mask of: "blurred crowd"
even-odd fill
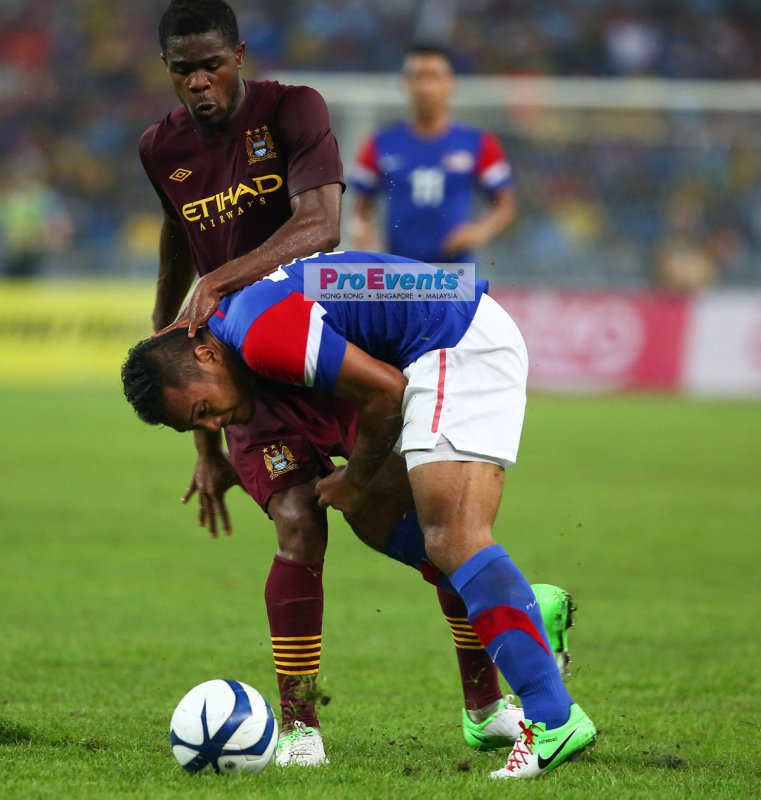
[[[537,112],[508,114],[503,139],[516,168],[521,206],[520,223],[506,244],[510,255],[502,261],[518,265],[511,276],[522,283],[536,282],[631,287],[648,283],[663,288],[690,291],[717,284],[732,285],[761,284],[761,113],[646,112],[545,110]]]
[[[0,165],[5,179],[0,187],[0,274],[31,275],[50,270],[51,259],[63,274],[151,272],[155,260],[157,206],[137,159],[136,144],[141,131],[176,105],[159,58],[156,27],[165,3],[161,0],[55,0],[1,0],[0,5]],[[448,42],[460,73],[577,76],[647,76],[686,79],[761,79],[761,4],[756,0],[383,0],[283,0],[273,3],[233,0],[248,51],[248,77],[275,69],[397,72],[405,48],[412,39]],[[694,118],[681,117],[665,121],[676,137],[670,145],[648,150],[632,139],[602,148],[578,137],[566,146],[545,144],[525,120],[514,121],[507,113],[498,129],[516,169],[522,217],[510,240],[539,254],[596,242],[607,259],[612,251],[629,264],[637,239],[648,242],[649,270],[660,277],[688,262],[712,276],[742,274],[761,248],[761,214],[758,122],[727,123],[717,118],[697,132]],[[655,215],[643,169],[670,182],[665,206]],[[693,136],[697,147],[683,160],[680,142]],[[629,204],[616,215],[615,204]]]

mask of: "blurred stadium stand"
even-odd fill
[[[512,285],[541,284],[575,286],[699,288],[706,285],[761,286],[761,4],[756,0],[580,0],[564,3],[535,0],[384,0],[383,4],[356,0],[284,0],[268,4],[233,0],[248,47],[247,77],[297,70],[304,74],[289,77],[321,87],[329,101],[347,168],[359,137],[380,121],[401,112],[395,78],[405,46],[413,39],[437,39],[450,43],[462,78],[457,113],[498,131],[515,168],[520,206],[520,223],[483,255],[482,264],[490,279]],[[153,277],[160,208],[141,170],[135,147],[141,131],[177,104],[159,60],[155,29],[165,3],[154,0],[55,0],[0,0],[0,165],[4,179],[0,188],[0,274]]]

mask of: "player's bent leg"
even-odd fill
[[[543,725],[545,731],[561,728],[569,723],[573,701],[564,686],[548,641],[540,610],[530,585],[502,547],[493,542],[491,531],[502,488],[502,470],[495,465],[484,462],[435,461],[419,464],[410,470],[410,479],[429,555],[440,568],[448,573],[454,587],[463,599],[468,609],[468,618],[481,641],[507,681],[521,698],[529,725]],[[524,731],[512,750],[529,741],[532,735]],[[563,760],[558,750],[559,764]]]
[[[273,494],[267,505],[267,512],[275,523],[278,546],[278,555],[289,560],[308,562],[323,560],[326,551],[328,536],[327,518],[324,510],[319,508],[314,490],[318,477],[292,486]]]
[[[278,549],[265,586],[265,599],[270,627],[273,653],[280,696],[282,721],[281,736],[276,755],[276,763],[283,765],[316,765],[327,762],[316,713],[316,678],[320,664],[322,622],[324,602],[322,579],[323,559],[327,543],[327,524],[325,512],[317,506],[312,480],[288,488],[272,496],[267,509],[275,524],[278,538]]]
[[[492,534],[492,527],[499,505],[504,479],[504,470],[495,464],[481,461],[434,461],[416,466],[408,472],[421,527],[424,535],[426,552],[434,564],[450,577],[462,564],[485,548],[495,544]]]
[[[369,546],[420,571],[426,580],[436,586],[440,606],[452,633],[465,703],[463,714],[463,733],[468,744],[479,749],[491,749],[512,744],[520,732],[517,722],[522,718],[522,712],[503,698],[498,679],[498,671],[473,631],[467,619],[467,611],[462,600],[454,591],[445,575],[428,561],[422,532],[416,515],[405,460],[392,453],[367,489],[359,510],[347,518],[357,536]]]
[[[374,550],[387,554],[389,539],[398,525],[402,525],[405,518],[414,514],[415,509],[404,458],[392,452],[363,492],[358,510],[344,516],[357,537]],[[408,526],[411,536],[404,535],[404,539],[414,539],[415,521],[412,526]]]
[[[451,627],[458,657],[466,704],[462,712],[462,727],[464,739],[469,746],[479,751],[487,751],[514,745],[523,732],[524,711],[512,703],[513,695],[501,696],[496,668],[467,620],[467,611],[461,598],[439,588],[439,597],[447,620]],[[567,629],[573,624],[573,613],[576,609],[569,594],[558,587],[546,584],[531,585],[537,598],[553,652],[561,674],[564,679],[569,675],[568,666],[571,659],[568,649]]]

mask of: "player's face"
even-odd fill
[[[253,416],[255,404],[251,393],[225,364],[218,364],[214,366],[202,365],[199,378],[190,380],[183,387],[174,387],[168,386],[164,388],[164,400],[167,413],[167,424],[178,431],[201,430],[216,432],[228,425],[247,423]]]
[[[446,110],[454,87],[454,75],[447,59],[442,56],[434,54],[409,55],[405,60],[403,72],[403,81],[413,107],[417,111],[424,113],[441,112]]]
[[[234,50],[227,44],[219,31],[210,31],[205,33],[171,37],[168,41],[166,51],[162,56],[177,94],[197,124],[205,128],[216,129],[226,125],[239,109],[244,99],[245,89],[240,73],[245,53],[245,44],[240,42]]]

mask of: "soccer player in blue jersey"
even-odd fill
[[[516,460],[526,401],[527,352],[520,333],[509,315],[487,295],[484,282],[475,281],[471,296],[455,293],[455,299],[439,299],[453,286],[432,267],[395,256],[356,252],[322,254],[290,263],[263,280],[223,299],[199,341],[190,340],[179,330],[136,345],[124,366],[125,393],[143,420],[181,430],[215,430],[250,420],[256,413],[256,380],[266,379],[314,387],[356,403],[360,410],[356,443],[346,465],[316,483],[320,505],[334,507],[349,515],[362,508],[363,495],[394,449],[404,456],[427,555],[464,601],[473,630],[523,704],[524,720],[505,767],[492,772],[494,778],[538,777],[591,745],[597,734],[594,724],[568,693],[557,668],[535,595],[523,575],[492,535],[506,468]],[[426,283],[443,290],[427,299],[368,301],[363,293],[368,287],[426,289]],[[304,292],[334,286],[334,299],[317,302]]]
[[[473,252],[504,230],[514,220],[516,208],[510,167],[497,138],[491,133],[452,119],[450,115],[450,102],[454,86],[454,76],[451,62],[445,49],[421,44],[410,49],[404,61],[402,81],[410,102],[411,120],[396,122],[369,137],[360,147],[350,178],[355,197],[350,225],[356,250],[373,250],[380,245],[375,219],[375,207],[379,196],[385,200],[385,251],[427,262],[470,262],[474,260]],[[473,207],[479,189],[491,204],[486,212],[473,219]]]

